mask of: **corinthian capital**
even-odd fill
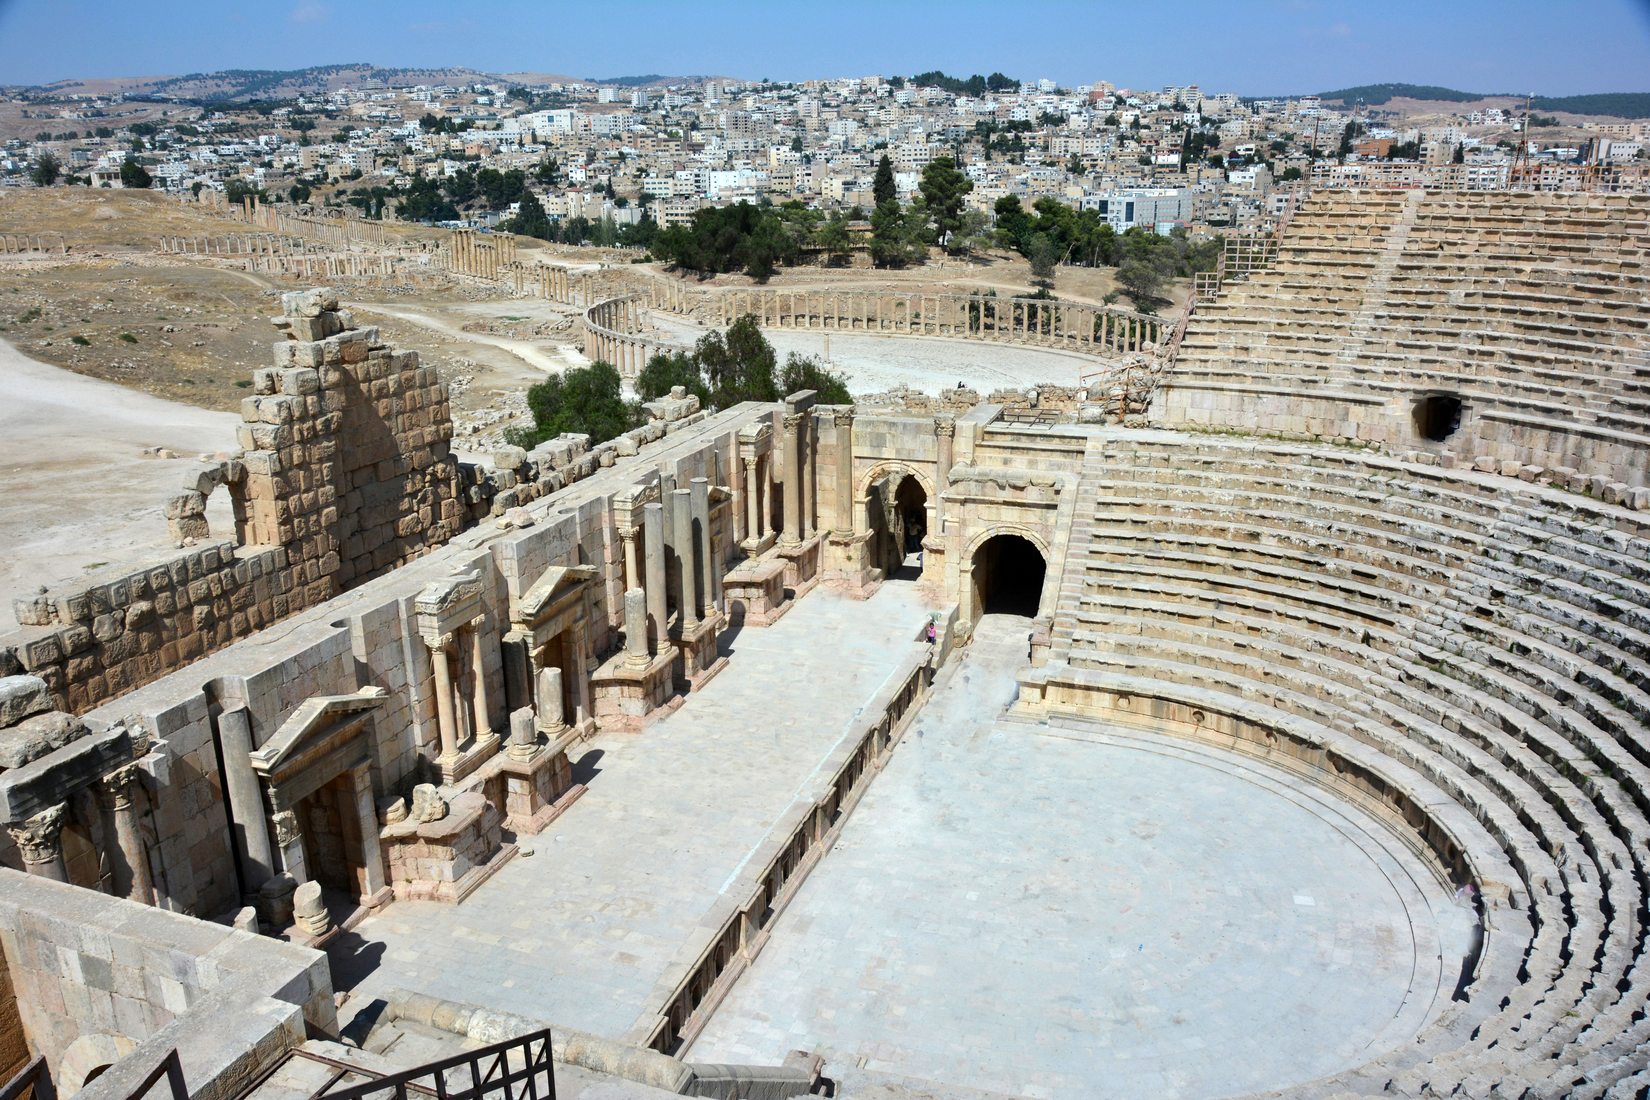
[[[31,864],[47,863],[56,860],[60,854],[60,837],[66,814],[67,805],[60,803],[37,813],[19,824],[7,825],[8,830],[24,861]]]

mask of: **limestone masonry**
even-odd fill
[[[1644,196],[1320,191],[1180,323],[1104,309],[963,296],[603,293],[554,273],[524,274],[505,237],[457,236],[445,260],[456,272],[585,307],[589,345],[632,375],[658,346],[650,313],[754,312],[764,324],[1050,344],[1097,357],[1082,385],[889,396],[827,407],[811,391],[709,414],[682,392],[647,405],[648,424],[600,446],[573,435],[469,465],[454,458],[447,392],[434,367],[387,346],[327,289],[284,294],[273,364],[254,373],[236,451],[200,465],[161,507],[175,550],[23,599],[0,664],[0,1072],[38,1060],[61,1094],[124,1100],[173,1049],[192,1096],[314,1095],[552,1026],[559,1079],[645,1094],[793,1096],[836,1079],[843,1095],[939,1095],[868,1046],[854,1066],[752,1024],[763,1065],[690,1061],[724,1001],[746,1022],[767,1018],[733,991],[797,906],[823,922],[830,898],[799,902],[814,867],[856,851],[851,815],[892,760],[943,752],[880,814],[924,844],[991,806],[1016,771],[946,782],[990,738],[1124,739],[1269,783],[1369,823],[1379,866],[1405,880],[1417,975],[1398,1013],[1310,1065],[1233,1091],[1295,1096],[1638,1096],[1650,1080],[1650,323],[1650,203]],[[955,657],[987,615],[1017,616],[973,648],[1013,662],[1013,704],[973,700]],[[1070,884],[1013,836],[971,856],[971,905],[999,914],[994,865],[1033,870],[1050,893]],[[977,952],[1070,951],[1087,967],[1126,966],[1120,944],[1023,943],[1009,931]],[[990,1018],[1044,1038],[1075,1028],[1087,1050],[1112,1042],[1095,1019],[1023,1020],[999,1003]],[[979,736],[911,744],[929,699],[980,724]],[[1309,983],[1348,980],[1348,964],[1281,957],[1266,967]],[[1161,966],[1182,971],[1229,930],[1197,928]],[[962,1089],[999,1077],[948,1063],[931,1086]],[[208,530],[206,500],[220,490],[233,502],[234,532]],[[1122,862],[1146,835],[1081,839]],[[1297,889],[1278,936],[1321,903]],[[966,1047],[982,1064],[1020,1057],[1006,1031],[999,1052]],[[1085,796],[1075,787],[1038,804],[1043,819]],[[1344,917],[1336,959],[1365,958]],[[919,936],[867,923],[854,938]],[[1264,1044],[1268,1004],[1245,1005]]]

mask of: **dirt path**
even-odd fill
[[[577,365],[564,356],[546,352],[531,342],[466,331],[455,325],[423,312],[390,306],[382,303],[351,302],[349,308],[356,312],[375,313],[420,326],[442,334],[456,341],[493,346],[507,352],[529,365],[545,373],[559,373],[571,365]]]
[[[0,340],[0,484],[0,630],[15,625],[11,601],[49,581],[72,578],[97,565],[153,555],[169,547],[162,509],[165,499],[178,491],[197,454],[234,448],[238,416],[175,403],[35,361]],[[209,519],[215,531],[229,531],[227,501],[215,498]],[[143,449],[166,447],[185,457],[172,460],[142,457]]]

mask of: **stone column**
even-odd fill
[[[848,539],[854,532],[854,495],[852,432],[854,413],[852,408],[835,411],[834,422],[836,430],[836,460],[837,499],[835,532],[839,538]]]
[[[437,708],[437,716],[441,750],[439,759],[445,761],[455,761],[459,754],[457,725],[454,710],[454,695],[447,647],[452,640],[451,635],[444,635],[431,650]]]
[[[698,545],[699,549],[697,586],[701,601],[708,614],[717,609],[718,603],[714,598],[715,584],[719,571],[711,535],[709,504],[709,479],[697,476],[690,481],[692,523],[698,528]]]
[[[783,491],[784,525],[782,540],[788,546],[798,545],[802,541],[803,533],[801,518],[801,460],[800,439],[803,417],[802,413],[786,413],[783,417],[783,451],[784,474]]]
[[[237,852],[242,862],[242,879],[248,891],[255,892],[276,872],[260,782],[251,765],[250,756],[253,746],[248,710],[242,707],[222,712],[218,718],[219,747],[225,773],[232,829],[238,836]]]
[[[646,608],[651,627],[654,646],[652,651],[656,656],[668,640],[668,618],[665,567],[665,546],[663,504],[651,503],[644,506],[643,536],[644,540]]]
[[[692,503],[692,490],[683,488],[674,490],[671,495],[672,505],[674,544],[680,575],[680,609],[681,629],[684,636],[698,625],[699,617],[698,567],[696,561]]]
[[[355,800],[355,808],[360,835],[364,885],[360,901],[367,902],[378,897],[388,884],[385,880],[383,860],[380,849],[378,823],[369,765],[363,765],[350,771],[350,781]]]
[[[491,733],[490,702],[488,693],[486,671],[483,658],[485,651],[483,631],[486,623],[485,616],[479,616],[470,622],[471,642],[471,658],[474,675],[474,706],[475,714],[474,729],[478,738]]]
[[[634,588],[626,591],[624,598],[624,607],[626,663],[634,667],[645,667],[650,661],[647,624],[648,616],[648,595],[643,589]]]
[[[638,530],[634,525],[625,525],[618,530],[623,545],[624,561],[624,582],[625,590],[641,587],[642,583],[636,541]]]
[[[758,478],[760,460],[754,452],[743,459],[745,470],[745,502],[747,522],[746,538],[759,539],[763,533],[761,517],[761,501],[758,487],[759,483]]]
[[[535,710],[538,728],[550,735],[552,740],[566,728],[562,670],[556,667],[549,667],[539,671],[535,686]],[[643,657],[647,656],[643,642]],[[645,618],[643,633],[645,637]]]
[[[949,484],[949,472],[952,466],[955,426],[954,419],[947,417],[935,418],[934,425],[937,442],[937,465],[935,489],[936,495],[932,503],[934,520],[929,533],[931,537],[939,538],[943,522],[942,496]]]
[[[132,786],[140,780],[141,770],[134,764],[124,766],[101,778],[98,791],[101,806],[112,825],[112,833],[115,839],[115,850],[110,853],[115,895],[146,904],[153,904],[153,883],[146,851],[137,819]]]
[[[68,881],[61,848],[61,832],[68,808],[66,803],[59,803],[39,812],[19,823],[8,824],[7,828],[20,854],[26,873],[61,882]]]
[[[810,410],[804,414],[801,426],[800,450],[803,475],[802,498],[804,537],[811,538],[818,530],[818,517],[816,488],[817,448],[817,416]]]

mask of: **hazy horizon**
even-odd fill
[[[81,0],[0,0],[0,83],[34,85],[64,80],[176,75],[227,69],[288,70],[361,61],[389,68],[466,68],[493,73],[556,73],[583,79],[659,73],[793,81],[941,70],[958,75],[1001,71],[1019,80],[1053,79],[1067,86],[1103,80],[1140,89],[1195,82],[1207,90],[1262,96],[1311,93],[1370,83],[1428,84],[1484,93],[1563,95],[1650,90],[1650,0],[1595,0],[1558,6],[1523,0],[1442,4],[1392,0],[1378,6],[1335,0],[1191,0],[1173,9],[1060,0],[1009,7],[970,0],[895,3],[846,0],[816,8],[732,0],[692,7],[638,0],[619,14],[595,6],[513,0],[461,9],[428,0],[288,0],[266,14],[197,0],[151,5]]]

